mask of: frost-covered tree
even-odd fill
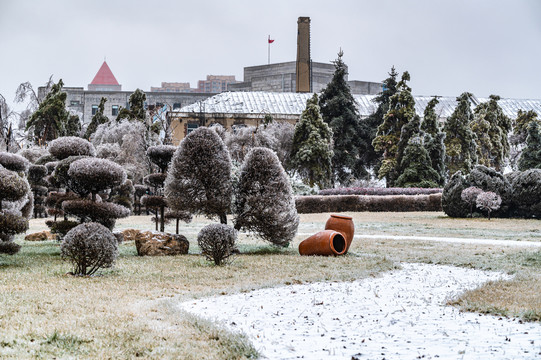
[[[225,144],[216,132],[206,127],[199,127],[183,139],[173,157],[167,176],[165,184],[165,195],[172,210],[179,211],[184,211],[190,214],[201,214],[210,218],[219,217],[221,223],[227,224],[227,214],[230,208],[232,187],[231,178],[231,160]]]
[[[11,255],[15,254],[20,250],[20,246],[14,242],[14,235],[25,232],[28,228],[29,224],[28,219],[31,213],[31,209],[28,215],[28,209],[24,209],[28,202],[28,196],[30,193],[30,188],[28,183],[25,178],[19,176],[16,172],[8,170],[0,164],[0,254],[4,253]]]
[[[219,127],[214,126],[211,128],[215,130],[220,129],[219,133],[224,141],[229,151],[232,160],[241,163],[248,152],[255,147],[266,147],[276,152],[283,166],[289,161],[292,149],[293,137],[295,127],[290,123],[282,121],[274,121],[264,126],[257,128],[253,126],[235,128],[232,132],[222,132]]]
[[[70,116],[65,107],[66,93],[62,91],[63,83],[61,78],[58,83],[53,85],[46,97],[39,105],[37,109],[32,115],[26,125],[26,131],[33,127],[34,141],[40,145],[44,145],[50,141],[67,134],[67,126]]]
[[[276,245],[284,247],[288,246],[294,237],[298,227],[299,221],[291,186],[287,176],[276,155],[272,150],[264,148],[253,148],[246,157],[242,166],[235,198],[235,229],[239,230],[244,229],[255,233],[259,237]]]
[[[99,125],[109,122],[109,121],[108,117],[104,115],[105,104],[108,98],[102,97],[96,113],[92,118],[90,123],[87,128],[84,136],[86,139],[90,139],[91,135],[94,134],[94,133]]]
[[[373,142],[374,149],[383,154],[383,159],[378,174],[379,179],[386,178],[388,188],[393,185],[399,174],[398,168],[401,160],[397,158],[401,157],[410,137],[417,132],[420,121],[415,112],[415,101],[411,93],[411,89],[407,84],[411,77],[407,71],[403,73],[401,80],[397,85],[397,91],[390,99],[389,107],[383,122],[378,128],[376,137]],[[402,128],[412,120],[416,120],[416,126],[411,126],[406,133],[402,137]],[[400,142],[401,137],[404,139]]]
[[[319,100],[320,110],[324,121],[329,125],[333,132],[333,148],[334,154],[332,159],[333,173],[332,184],[339,183],[346,185],[350,183],[355,178],[359,178],[366,174],[363,173],[363,168],[360,163],[360,151],[358,135],[360,131],[360,118],[355,101],[351,93],[351,89],[347,83],[347,65],[342,61],[343,51],[338,52],[338,58],[334,61],[335,71],[332,79],[322,91]]]
[[[480,188],[474,186],[470,186],[462,191],[461,196],[462,201],[466,202],[470,207],[470,217],[474,218],[473,217],[473,209],[477,199],[478,195],[483,192]]]
[[[398,74],[393,66],[388,74],[390,76],[383,81],[383,90],[373,100],[377,105],[376,111],[371,115],[365,119],[362,119],[360,123],[360,131],[358,135],[360,143],[359,149],[364,171],[368,173],[368,168],[372,167],[375,173],[377,174],[381,165],[381,154],[374,149],[373,142],[377,135],[377,129],[384,121],[384,117],[388,110],[389,109],[390,99],[397,91],[397,78]]]
[[[432,168],[439,174],[439,179],[437,182],[439,186],[444,186],[446,178],[445,159],[445,147],[444,143],[445,135],[438,123],[438,117],[435,111],[435,107],[439,102],[436,96],[434,98],[429,101],[424,111],[424,116],[421,125],[421,129],[424,133],[424,145],[430,157]]]
[[[78,137],[62,137],[51,142],[49,148],[49,153],[54,156],[58,160],[62,160],[67,158],[71,156],[95,156],[95,149],[93,145],[88,141]]]
[[[519,109],[517,113],[517,117],[514,122],[513,133],[510,137],[512,145],[517,145],[525,143],[528,135],[528,128],[531,122],[536,122],[541,125],[541,119],[538,118],[538,114],[532,110],[526,111]]]
[[[528,128],[528,136],[526,142],[526,146],[523,150],[521,156],[519,160],[518,165],[519,170],[524,171],[530,169],[537,168],[541,169],[541,134],[540,127],[538,123],[532,120]]]
[[[147,150],[147,155],[152,163],[153,163],[159,168],[159,172],[148,175],[144,178],[145,183],[154,189],[153,195],[146,195],[141,198],[142,204],[148,209],[153,209],[155,213],[156,230],[158,230],[158,224],[160,224],[160,231],[165,232],[165,209],[168,205],[163,193],[164,184],[167,176],[166,173],[172,158],[177,148],[171,145],[159,145],[151,147]]]
[[[482,192],[477,196],[476,200],[476,204],[478,208],[487,212],[489,221],[491,217],[491,212],[499,209],[501,204],[502,200],[500,196],[493,192],[487,191],[489,192]]]
[[[329,184],[332,174],[332,130],[323,120],[320,113],[317,94],[314,94],[312,98],[308,99],[306,108],[302,113],[299,120],[296,125],[293,140],[293,149],[291,155],[291,165],[308,184],[312,187],[317,184],[320,188],[324,188]]]
[[[124,119],[127,119],[131,121],[138,120],[136,121],[144,122],[146,118],[146,112],[145,107],[146,95],[141,89],[137,89],[130,95],[128,103],[129,104],[128,108],[121,108],[116,119],[117,123],[118,122]]]
[[[499,96],[491,95],[488,102],[479,104],[475,109],[474,114],[474,118],[470,125],[471,129],[476,135],[478,163],[486,166],[495,168],[498,171],[502,171],[506,160],[509,155],[510,147],[508,139],[508,135],[511,130],[511,119],[505,115],[502,109],[498,104]]]
[[[439,178],[439,174],[432,168],[430,158],[428,153],[424,147],[422,139],[420,136],[415,136],[410,139],[404,153],[400,168],[402,169],[402,173],[397,179],[395,183],[396,187],[409,187],[432,188],[437,187],[437,182]]]
[[[477,162],[476,137],[469,125],[473,119],[473,113],[470,107],[472,94],[466,92],[457,97],[458,104],[451,116],[446,121],[444,127],[444,131],[446,135],[444,142],[446,151],[446,166],[451,175],[460,170],[464,174],[468,174]]]

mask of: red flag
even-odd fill
[[[268,42],[270,44],[272,43],[276,40],[271,40],[269,35]]]

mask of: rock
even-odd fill
[[[118,244],[121,244],[124,240],[125,236],[124,236],[123,232],[113,232],[113,236],[114,235],[116,239]]]
[[[156,256],[175,255],[188,254],[189,243],[185,236],[172,234],[149,231],[141,232],[135,236],[135,243],[138,255],[141,256]]]
[[[51,234],[51,232],[49,231],[41,231],[43,232],[39,232],[26,235],[25,238],[26,241],[42,241],[53,240],[57,240],[57,238],[56,234]]]
[[[127,229],[122,231],[123,237],[123,241],[133,241],[138,237],[141,232],[140,230],[131,229]]]

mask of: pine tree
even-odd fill
[[[483,165],[494,168],[498,171],[501,171],[505,164],[505,160],[509,156],[510,148],[508,138],[508,134],[511,129],[511,119],[504,114],[502,109],[498,104],[499,96],[491,95],[488,102],[479,104],[474,111],[475,115],[473,120],[470,124],[472,131],[476,134],[478,162]]]
[[[517,118],[516,118],[512,136],[511,141],[513,145],[519,145],[525,143],[526,139],[528,135],[528,128],[529,124],[533,121],[541,125],[541,119],[539,119],[537,114],[534,110],[524,111],[519,109],[517,113]]]
[[[307,105],[295,127],[291,157],[292,167],[297,170],[302,178],[312,187],[316,184],[321,188],[327,186],[330,181],[332,174],[332,131],[328,125],[323,121],[318,103],[318,97],[315,93],[313,97],[307,100]]]
[[[390,98],[389,109],[384,117],[384,121],[378,128],[376,137],[373,142],[374,148],[383,153],[383,161],[378,173],[379,178],[386,178],[387,186],[394,186],[394,182],[399,174],[399,167],[403,152],[410,137],[418,131],[419,124],[420,120],[416,114],[414,106],[415,102],[411,93],[411,89],[406,83],[411,79],[409,74],[406,70],[397,86],[397,92]],[[413,120],[416,122],[404,130],[408,131],[402,137],[402,127]],[[403,138],[402,142],[399,140]]]
[[[439,179],[439,175],[431,166],[430,156],[424,147],[422,139],[420,136],[414,136],[409,141],[404,153],[403,159],[401,163],[402,172],[395,182],[396,187],[410,187],[433,188],[437,187],[437,182]]]
[[[332,80],[322,92],[319,101],[322,116],[324,121],[329,125],[333,132],[334,153],[332,161],[333,171],[333,184],[337,182],[347,185],[355,178],[360,178],[363,174],[363,169],[360,163],[359,140],[358,136],[360,129],[360,117],[353,97],[349,86],[346,81],[347,73],[347,65],[342,61],[343,52],[339,51],[337,60],[334,61],[335,71]]]
[[[372,100],[378,105],[377,109],[372,115],[361,121],[360,132],[358,136],[361,143],[360,149],[362,162],[366,168],[372,167],[376,174],[381,166],[382,154],[374,149],[373,142],[377,135],[377,129],[384,121],[384,117],[388,110],[389,109],[390,99],[397,91],[397,79],[398,74],[393,66],[388,74],[389,77],[383,81],[383,91]]]
[[[476,137],[469,125],[473,119],[473,113],[470,106],[470,100],[473,95],[467,92],[463,92],[457,99],[458,104],[453,113],[446,121],[444,127],[444,131],[446,135],[444,142],[446,151],[446,165],[449,171],[449,176],[460,170],[464,174],[468,174],[477,162],[476,143]]]
[[[127,119],[131,121],[136,120],[144,122],[146,118],[146,112],[144,104],[146,100],[146,95],[141,89],[136,89],[130,96],[128,103],[130,107],[120,109],[120,110],[116,119],[117,121],[121,121],[123,119]]]
[[[520,171],[525,171],[529,169],[536,168],[541,169],[541,140],[540,125],[536,121],[532,121],[528,128],[528,136],[526,141],[526,145],[519,160],[518,165]]]
[[[87,129],[84,137],[87,139],[90,139],[90,137],[96,130],[99,125],[103,124],[108,122],[110,120],[104,114],[104,107],[107,100],[107,98],[103,97],[102,97],[96,113],[92,118],[90,123]]]
[[[59,137],[65,135],[66,128],[69,118],[69,112],[65,109],[66,93],[62,92],[63,82],[61,78],[58,83],[54,84],[44,100],[40,103],[38,108],[31,116],[26,126],[27,132],[32,126],[34,130],[34,141],[39,144],[43,145],[50,141]]]
[[[431,161],[432,167],[439,175],[439,179],[437,182],[439,186],[444,186],[446,177],[445,160],[445,144],[444,146],[445,133],[441,131],[435,110],[435,107],[439,102],[436,96],[434,98],[430,100],[426,108],[425,108],[423,120],[421,123],[421,129],[424,133],[424,144],[425,148],[428,152]]]

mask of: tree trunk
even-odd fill
[[[176,222],[176,233],[178,236],[179,232],[179,220],[177,217]]]
[[[161,232],[165,232],[165,226],[164,209],[166,207],[162,206],[160,209],[160,230]]]
[[[225,213],[221,213],[223,214],[220,214],[220,220],[221,224],[227,224],[227,215]]]

